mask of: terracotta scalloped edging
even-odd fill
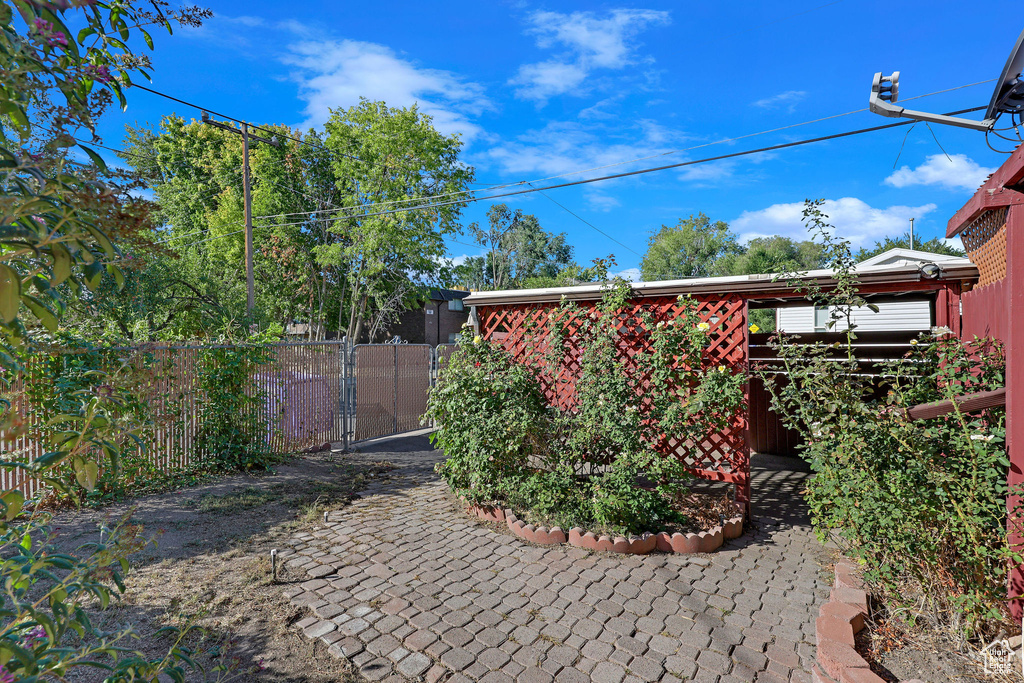
[[[519,519],[511,509],[472,505],[465,508],[468,513],[488,521],[505,522],[512,533],[526,541],[543,545],[568,544],[590,550],[606,551],[627,554],[648,554],[656,550],[675,553],[707,553],[715,551],[723,545],[724,541],[738,538],[743,533],[743,516],[731,518],[709,530],[694,534],[645,533],[641,536],[622,537],[598,536],[592,532],[577,528],[570,529],[568,534],[559,527],[534,526]]]
[[[868,597],[863,584],[856,572],[856,564],[844,557],[835,566],[835,579],[830,598],[820,609],[820,616],[816,619],[817,662],[812,669],[812,682],[817,683],[885,683],[883,679],[870,670],[869,664],[855,649],[855,635],[863,629],[868,615]],[[903,683],[922,683],[915,679],[903,681]]]
[[[479,506],[473,505],[467,508],[467,512],[487,521],[500,522],[505,522],[505,511],[501,508],[490,506]]]

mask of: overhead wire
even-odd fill
[[[472,196],[452,201],[429,203],[383,211],[344,216],[348,218],[365,218],[415,210],[433,209],[454,204],[463,204],[508,197],[623,178],[739,157],[863,134],[914,124],[912,120],[898,122],[795,141],[721,155],[671,164],[567,182],[537,188],[533,187],[483,196]],[[983,106],[949,112],[945,115],[950,116],[974,112],[987,109]]]
[[[842,113],[738,136],[713,141],[685,148],[673,150],[603,165],[530,180],[513,181],[491,185],[491,190],[522,186],[597,171],[661,157],[741,140],[822,122],[867,111],[867,107]],[[477,190],[467,190],[417,198],[410,198],[362,205],[363,208],[406,202],[412,202],[448,196],[465,195],[487,189],[481,188]],[[997,79],[989,79],[910,97],[902,101],[907,101],[929,97],[992,82]],[[283,217],[291,214],[273,214],[266,217]],[[334,209],[323,209],[325,213]],[[984,108],[963,111],[977,111]]]
[[[432,203],[346,217],[347,218],[364,218],[416,210],[427,210],[458,203],[469,203],[520,195],[549,190],[582,185],[706,163],[794,147],[890,129],[915,123],[911,120],[892,123],[779,144],[710,157],[620,173],[540,187],[530,187],[513,191],[479,197],[470,197],[448,202]],[[945,116],[952,116],[984,110],[985,106],[946,112]],[[263,228],[307,224],[307,220],[294,223],[274,224],[259,226]],[[263,218],[276,216],[259,216]]]

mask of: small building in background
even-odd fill
[[[410,308],[401,313],[397,321],[391,325],[373,341],[378,343],[391,340],[398,335],[402,341],[412,344],[427,344],[431,346],[454,343],[464,324],[468,321],[469,311],[463,304],[463,299],[470,295],[469,291],[446,289],[433,289],[419,307]]]
[[[864,306],[852,312],[852,322],[858,331],[929,331],[935,323],[934,300],[907,295],[902,299],[877,302],[878,312]],[[832,313],[830,307],[802,305],[775,309],[776,331],[793,333],[837,332],[847,330],[846,320],[837,320],[835,325],[829,329]],[[924,267],[932,263],[955,264],[971,264],[968,258],[900,248],[896,248],[875,256],[855,265],[855,272],[869,272],[874,269],[908,266]]]

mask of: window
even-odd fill
[[[462,299],[452,299],[447,302],[449,311],[464,311],[464,304]]]
[[[830,311],[828,307],[824,307],[814,306],[814,328],[816,332],[824,332],[828,331],[831,320]]]

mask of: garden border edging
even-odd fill
[[[836,563],[834,570],[835,578],[829,601],[823,604],[816,622],[816,662],[812,669],[812,679],[814,683],[884,683],[884,679],[872,672],[868,663],[855,648],[855,635],[866,627],[865,621],[869,614],[868,597],[853,561],[844,557]],[[902,681],[902,683],[923,683],[916,679]]]
[[[568,544],[589,550],[614,552],[622,554],[649,554],[655,550],[680,554],[713,552],[722,546],[725,541],[737,538],[743,534],[743,515],[738,515],[730,518],[708,530],[699,533],[671,534],[664,532],[631,537],[599,535],[575,526],[567,533],[559,527],[536,526],[519,519],[512,510],[488,506],[469,505],[466,509],[468,513],[485,520],[495,522],[505,522],[511,532],[525,541],[542,545]]]

